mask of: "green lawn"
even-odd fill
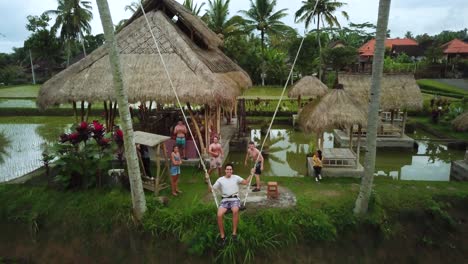
[[[265,96],[281,96],[282,91],[284,87],[276,86],[254,86],[244,91],[243,96],[256,96],[260,97]],[[287,99],[287,94],[289,87],[285,92],[285,96]]]
[[[35,98],[37,97],[40,86],[41,85],[20,85],[22,86],[17,86],[2,88],[0,90],[0,98],[6,98],[4,99],[11,98]]]

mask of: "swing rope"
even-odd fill
[[[141,2],[140,3],[140,7],[145,18],[148,27],[157,49],[160,59],[165,71],[165,73],[169,81],[171,87],[174,93],[177,102],[184,119],[187,125],[188,130],[192,138],[195,139],[194,135],[188,123],[187,117],[185,113],[171,78],[169,73],[164,59],[160,50],[159,44],[156,39],[150,24],[145,11]],[[215,192],[212,187],[211,180],[209,176],[203,159],[201,153],[194,139],[194,144],[205,174],[205,178],[207,181],[211,190],[216,206],[218,208],[218,200],[216,196]]]
[[[274,121],[282,101],[284,95],[288,84],[291,77],[293,73],[293,70],[298,58],[299,54],[301,50],[306,36],[306,32],[304,32],[304,36],[303,36],[291,68],[287,79],[284,86],[279,100],[272,118],[270,123],[266,134],[261,145],[258,156],[254,163],[254,168],[253,166],[252,170],[255,170],[256,165],[259,160],[259,159],[264,147],[264,145],[269,135]],[[249,189],[253,178],[252,176],[248,184],[245,189],[246,189],[245,194],[243,205],[245,207],[249,193]],[[316,10],[319,1],[316,1],[312,14],[314,14]]]

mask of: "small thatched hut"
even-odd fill
[[[383,75],[382,78],[380,104],[381,110],[390,112],[391,118],[391,124],[388,131],[395,131],[401,129],[393,126],[394,118],[401,111],[403,111],[401,130],[399,134],[402,138],[404,134],[408,110],[418,110],[422,109],[423,101],[422,95],[419,87],[416,82],[413,75],[405,74],[394,74],[390,75]],[[339,78],[345,89],[353,98],[357,100],[366,112],[370,100],[371,78],[371,74],[340,74]]]
[[[305,106],[299,116],[299,122],[302,128],[307,132],[314,132],[318,133],[323,132],[329,129],[338,128],[347,128],[354,124],[362,125],[366,123],[366,114],[361,107],[358,107],[355,102],[344,89],[331,89],[320,101],[316,106],[309,104]]]
[[[305,96],[318,97],[322,96],[326,94],[328,90],[328,87],[324,84],[317,78],[313,76],[305,76],[302,78],[289,90],[288,95],[291,98],[299,98]]]
[[[188,102],[200,104],[213,104],[221,102],[232,102],[233,98],[240,94],[240,89],[252,85],[249,77],[242,69],[226,56],[219,49],[223,41],[202,22],[199,18],[194,16],[181,5],[173,0],[149,0],[144,3],[144,8],[158,43],[179,97],[182,102]],[[128,98],[131,103],[141,101],[154,100],[161,103],[175,103],[175,96],[170,86],[153,40],[142,12],[138,10],[129,20],[121,31],[116,34],[117,44],[120,54],[124,85],[128,90]],[[84,58],[53,77],[41,87],[37,101],[38,106],[42,109],[54,104],[74,102],[78,101],[99,102],[107,100],[115,101],[112,78],[106,46],[102,46]]]
[[[338,89],[332,89],[323,97],[317,105],[307,104],[299,115],[299,122],[304,131],[309,132],[313,131],[319,135],[325,131],[330,129],[337,128],[345,129],[357,125],[359,126],[358,145],[356,160],[356,166],[358,166],[359,159],[360,137],[360,127],[367,122],[366,114],[361,106],[360,108],[340,84]],[[352,150],[352,137],[350,140],[350,147]],[[316,145],[323,149],[322,146]],[[321,138],[321,136],[317,136],[317,138]]]
[[[455,130],[458,131],[463,132],[468,131],[468,112],[465,112],[457,117],[452,121],[452,125]]]
[[[382,110],[393,110],[397,109],[406,110],[421,110],[423,101],[420,89],[415,80],[413,75],[394,75],[382,75],[381,97],[380,104]],[[367,106],[370,99],[371,78],[371,74],[340,74],[339,78],[340,82],[348,93],[354,98],[360,101],[363,105]]]

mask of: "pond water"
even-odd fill
[[[390,177],[401,180],[422,180],[449,181],[450,161],[463,159],[464,151],[447,150],[446,146],[430,139],[427,135],[419,133],[413,136],[417,138],[418,149],[412,150],[400,150],[378,149],[376,161],[376,175]],[[24,124],[0,124],[0,182],[7,181],[21,176],[42,166],[41,157],[43,144],[55,141],[58,135],[69,129],[70,125]],[[265,156],[264,175],[299,176],[305,176],[307,172],[305,155],[312,149],[311,142],[315,142],[314,135],[307,135],[288,126],[274,126],[266,143],[269,154]],[[240,175],[245,176],[253,166],[250,162],[246,168],[243,163],[246,152],[231,152],[227,160],[235,165],[235,172]],[[264,137],[261,133],[259,128],[254,128],[251,132],[251,139],[260,145]],[[324,148],[333,148],[333,135],[327,132],[325,135]],[[10,142],[2,145],[2,138]],[[361,163],[365,160],[362,152]]]
[[[0,99],[0,108],[36,108],[36,104],[35,100],[21,99]]]
[[[405,180],[449,181],[451,161],[463,159],[464,155],[464,151],[448,150],[446,146],[436,141],[432,141],[430,137],[423,133],[418,133],[414,135],[419,148],[406,150],[396,149],[378,149],[377,152],[375,175],[380,176],[391,177],[395,179]],[[310,143],[316,141],[312,135],[306,135],[302,132],[296,131],[290,127],[273,127],[270,138],[265,145],[269,145],[269,155],[265,157],[264,171],[263,175],[299,176],[303,176],[307,174],[305,154],[311,149]],[[240,175],[247,175],[250,168],[254,167],[250,162],[246,168],[243,163],[245,157],[245,153],[231,152],[227,160],[234,163],[236,173]],[[260,145],[263,139],[260,135],[260,129],[254,128],[251,132],[251,139]],[[329,148],[333,147],[333,136],[329,133],[325,134],[324,148]],[[364,154],[362,151],[361,156],[361,165],[364,161]]]

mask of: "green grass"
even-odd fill
[[[440,120],[438,124],[433,124],[430,117],[424,117],[426,116],[422,117],[410,117],[409,122],[417,122],[425,125],[443,134],[448,136],[450,138],[458,139],[468,141],[468,133],[464,132],[460,132],[454,131],[451,125],[451,123],[444,120]]]
[[[243,96],[256,96],[260,97],[265,96],[281,96],[282,91],[284,87],[278,86],[254,86],[244,91]],[[287,97],[288,88],[285,92],[285,97]]]
[[[465,90],[445,83],[439,82],[435,80],[429,79],[418,79],[417,82],[423,92],[434,93],[441,93],[439,94],[450,96],[450,94],[455,95],[468,96],[468,91]]]
[[[323,241],[332,241],[364,224],[371,225],[374,230],[379,230],[384,237],[400,232],[400,218],[406,212],[413,212],[419,214],[427,212],[438,219],[453,224],[451,217],[445,210],[447,201],[453,201],[461,199],[466,202],[468,197],[468,183],[398,181],[376,177],[373,197],[371,202],[369,215],[363,218],[358,218],[353,215],[352,211],[359,188],[359,181],[355,179],[325,179],[321,184],[317,184],[309,177],[303,178],[273,177],[263,176],[263,181],[277,181],[281,186],[289,188],[297,197],[297,206],[289,209],[273,209],[257,208],[253,205],[247,204],[247,210],[241,214],[239,243],[231,244],[221,249],[216,249],[217,228],[215,218],[216,208],[209,194],[201,172],[183,166],[180,187],[183,193],[175,198],[169,196],[169,190],[163,190],[161,194],[171,198],[166,208],[157,203],[152,193],[146,193],[148,210],[142,223],[142,230],[152,235],[155,240],[174,238],[182,243],[189,253],[197,255],[212,255],[215,260],[226,262],[243,261],[245,256],[248,261],[252,261],[256,255],[300,243],[319,243]],[[110,232],[120,226],[132,226],[130,192],[119,188],[68,192],[61,192],[46,188],[21,185],[0,185],[0,219],[39,227],[44,233],[48,230],[66,230],[67,236],[74,239],[98,232]],[[229,219],[225,222],[228,233],[231,227]]]
[[[0,90],[0,98],[10,99],[13,98],[19,99],[20,98],[24,98],[28,99],[37,97],[40,85],[20,85],[22,86],[17,86],[2,88]]]

